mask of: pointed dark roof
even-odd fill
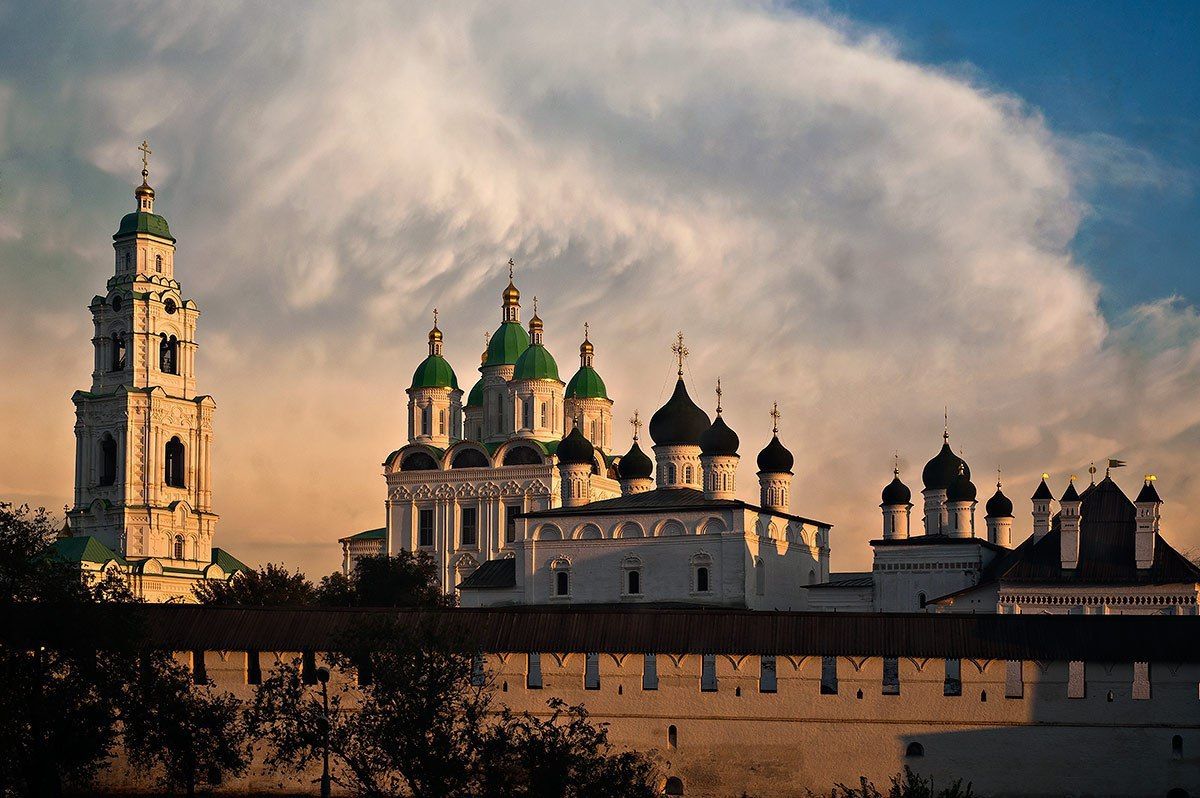
[[[1071,480],[1067,489],[1064,493],[1059,502],[1075,501],[1079,501],[1080,497],[1075,487],[1073,479]],[[1107,481],[1111,483],[1111,479]]]
[[[1043,478],[1035,492],[1031,498],[1032,501],[1047,500],[1053,500],[1053,496],[1051,491],[1046,482],[1045,478]]]
[[[1163,503],[1157,492],[1153,480],[1147,479],[1144,484],[1135,501],[1138,503],[1148,502]]]
[[[458,589],[502,589],[516,587],[516,574],[515,559],[510,557],[486,561],[457,585]]]
[[[1146,569],[1137,569],[1135,549],[1136,507],[1110,478],[1085,488],[1081,497],[1080,542],[1078,566],[1069,572],[1062,569],[1060,545],[1061,531],[1059,515],[1053,518],[1050,531],[1038,541],[1030,537],[1015,550],[1013,556],[996,578],[1002,583],[1075,584],[1163,584],[1200,583],[1200,569],[1166,542],[1160,535],[1156,535],[1153,566]]]

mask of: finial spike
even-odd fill
[[[779,428],[779,420],[782,415],[778,408],[778,403],[774,401],[770,415],[773,420],[773,434],[777,435]]]
[[[717,401],[716,412],[718,416],[722,413],[722,395],[723,393],[721,385],[721,379],[718,377],[716,385],[716,391]]]
[[[943,437],[944,441],[948,442],[948,404],[944,408],[944,428]]]

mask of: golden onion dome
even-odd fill
[[[515,304],[519,304],[520,293],[511,280],[502,293],[502,298],[505,305]]]
[[[529,330],[532,332],[536,331],[541,332],[544,328],[544,323],[536,313],[529,321]]]
[[[590,355],[594,354],[594,347],[590,340],[585,339],[581,344],[579,350],[581,355]]]
[[[437,341],[443,341],[443,334],[437,326],[435,326],[429,331],[428,338],[431,343]]]

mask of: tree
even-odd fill
[[[119,719],[123,696],[123,674],[130,672],[130,654],[137,629],[119,626],[100,629],[85,627],[69,629],[69,639],[52,647],[30,639],[7,640],[0,647],[0,710],[0,751],[0,795],[59,795],[63,784],[86,784],[109,758],[119,738]],[[49,606],[65,618],[70,609],[106,601],[129,601],[133,598],[119,577],[108,574],[93,583],[81,579],[78,564],[64,563],[52,554],[57,528],[43,508],[35,511],[0,502],[0,602]]]
[[[401,551],[396,556],[384,555],[360,558],[349,576],[338,573],[323,578],[317,590],[320,603],[333,606],[386,607],[445,606],[453,604],[453,599],[443,596],[438,578],[436,563],[428,553]]]
[[[848,787],[843,784],[837,784],[831,793],[831,798],[889,798],[975,798],[970,782],[964,787],[961,779],[952,782],[949,786],[937,789],[932,777],[924,778],[905,766],[902,772],[891,778],[891,785],[887,793],[883,793],[865,777],[860,777],[859,787]]]
[[[357,795],[445,798],[474,795],[482,730],[491,706],[490,690],[475,677],[475,659],[443,640],[429,627],[409,631],[383,626],[344,645],[345,653],[330,655],[332,668],[341,676],[330,699],[330,712],[326,718],[319,689],[305,684],[301,667],[296,663],[277,669],[259,688],[251,715],[253,725],[269,746],[265,764],[274,769],[301,771],[321,758],[327,727],[330,755],[335,764],[333,782]]]
[[[193,593],[197,601],[203,604],[249,606],[297,606],[310,605],[316,600],[317,592],[312,583],[299,571],[290,572],[281,564],[270,563],[256,570],[240,572],[227,580],[201,580],[193,588]]]
[[[548,701],[550,716],[543,719],[529,713],[514,714],[506,708],[496,723],[487,730],[480,758],[482,769],[482,794],[528,798],[653,798],[658,795],[658,769],[653,759],[634,751],[616,752],[609,741],[606,724],[592,725],[583,705],[569,706],[559,698]]]
[[[191,673],[166,654],[156,652],[145,655],[131,688],[131,700],[123,717],[126,750],[130,761],[138,761],[139,767],[158,766],[160,780],[167,789],[182,787],[188,796],[194,795],[198,784],[219,785],[226,775],[237,775],[245,771],[251,759],[251,745],[240,702],[230,694],[216,691],[210,684],[194,684]]]

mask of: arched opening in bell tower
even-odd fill
[[[179,437],[175,435],[165,446],[165,483],[171,487],[185,487],[184,457],[185,453],[184,446]]]
[[[115,485],[117,468],[117,450],[116,443],[111,434],[106,433],[101,439],[99,449],[100,456],[98,485],[103,487]]]

